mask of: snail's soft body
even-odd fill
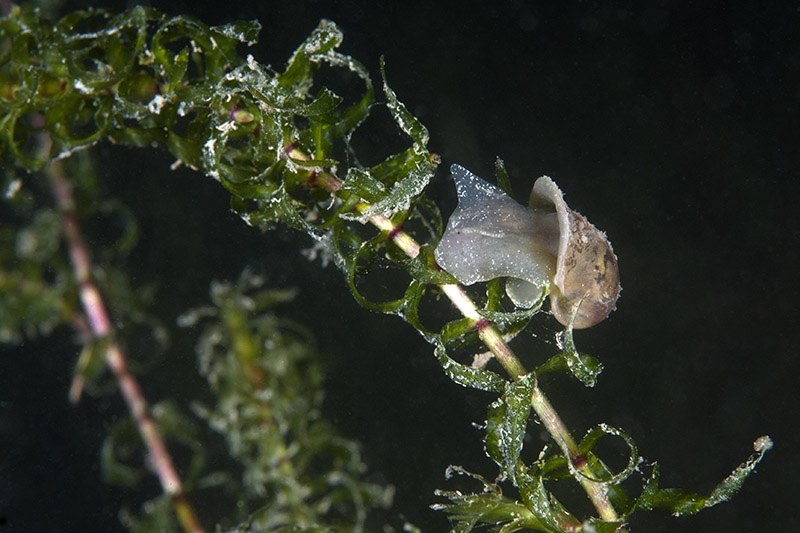
[[[467,285],[500,277],[507,277],[507,294],[517,306],[529,307],[537,301],[545,288],[549,287],[552,312],[560,322],[567,325],[574,315],[573,328],[589,327],[604,319],[614,308],[620,289],[616,257],[607,238],[581,215],[569,209],[564,202],[562,193],[549,177],[541,177],[535,182],[530,199],[530,208],[519,204],[499,188],[485,181],[459,165],[452,165],[451,170],[456,186],[459,202],[435,251],[437,262],[460,282]]]

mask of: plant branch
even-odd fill
[[[168,495],[184,531],[194,533],[202,533],[203,529],[188,500],[167,448],[154,420],[150,415],[147,402],[136,379],[129,371],[125,356],[119,344],[113,340],[113,331],[106,308],[99,290],[92,278],[90,254],[80,232],[71,186],[61,161],[57,159],[44,168],[49,177],[57,204],[61,212],[62,224],[74,274],[77,282],[81,303],[87,318],[93,339],[106,341],[106,363],[118,381],[119,387],[146,447],[164,493]],[[72,400],[76,402],[80,394],[80,386],[73,385],[70,394]],[[42,142],[45,150],[49,150],[49,138]]]
[[[482,341],[491,351],[513,380],[518,381],[526,375],[527,371],[493,324],[481,316],[477,307],[460,285],[446,284],[439,286],[446,295],[465,317],[475,322],[474,327]],[[536,382],[533,388],[532,407],[564,454],[574,464],[579,458],[579,449],[560,417]],[[580,482],[600,516],[604,521],[618,521],[619,517],[609,500],[604,485],[590,480],[584,476],[594,477],[590,466],[584,461],[579,461],[579,465],[575,466],[583,475],[577,473],[573,474]],[[419,254],[420,246],[413,238],[383,215],[373,215],[368,219],[377,228],[388,233],[389,239],[411,258],[415,258]],[[319,172],[315,179],[332,194],[341,188],[342,182],[327,172]],[[307,161],[311,158],[292,145],[287,151],[290,158]],[[370,205],[363,200],[356,204],[355,211],[364,212]]]

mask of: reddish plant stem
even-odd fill
[[[154,420],[149,413],[148,405],[136,379],[129,371],[124,353],[117,342],[113,340],[113,329],[102,296],[92,278],[90,254],[80,232],[71,187],[61,161],[57,160],[50,164],[45,171],[50,177],[55,198],[62,215],[62,224],[74,274],[77,282],[81,301],[93,339],[106,340],[106,363],[117,379],[120,390],[135,421],[163,490],[170,498],[184,532],[202,533],[203,529],[187,499],[180,480],[164,441]],[[74,401],[80,396],[79,387],[73,386],[70,395]]]

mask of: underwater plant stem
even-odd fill
[[[580,456],[580,450],[562,420],[540,388],[537,381],[534,385],[531,400],[533,408],[547,430],[556,442],[565,457],[569,458],[570,462],[573,467]],[[620,520],[615,510],[609,499],[604,485],[590,480],[596,476],[584,459],[579,466],[574,466],[584,475],[572,474],[579,481],[587,493],[600,516],[603,520],[612,522]]]
[[[439,286],[443,291],[464,316],[473,320],[478,328],[478,335],[513,379],[517,381],[526,375],[527,371],[497,330],[492,324],[481,317],[476,306],[460,286],[451,284]]]
[[[420,245],[410,236],[405,232],[401,230],[388,218],[382,215],[370,215],[370,222],[377,228],[388,233],[391,237],[392,242],[402,250],[410,257],[414,258],[419,255]],[[356,210],[363,212],[370,205],[363,202],[356,205]]]
[[[91,334],[95,339],[105,341],[106,349],[106,363],[117,379],[120,390],[135,421],[141,437],[145,444],[163,490],[169,497],[184,531],[194,533],[202,533],[203,529],[188,500],[167,448],[154,420],[150,415],[147,402],[136,379],[129,371],[125,355],[117,342],[113,340],[113,332],[108,313],[99,290],[92,278],[90,253],[82,237],[78,224],[72,189],[61,161],[56,159],[45,168],[46,174],[50,177],[57,204],[61,212],[62,225],[69,250],[71,263],[78,287],[81,303],[88,320]],[[41,144],[49,147],[49,139]],[[72,398],[77,400],[78,393]]]
[[[482,317],[477,307],[460,285],[445,284],[439,286],[463,316],[474,321],[476,330],[484,344],[489,348],[512,379],[518,381],[529,374],[493,324]],[[579,457],[579,449],[559,415],[536,383],[533,388],[532,407],[564,454],[573,460]],[[368,220],[379,230],[387,232],[389,239],[411,258],[415,258],[419,254],[420,246],[413,238],[383,215],[371,215]],[[602,519],[606,521],[618,521],[619,517],[609,500],[605,488],[602,484],[594,482],[582,475],[574,473],[574,477],[579,481]],[[334,195],[343,185],[337,178],[324,171],[316,171],[315,181]],[[311,159],[293,145],[286,151],[291,158],[307,161]],[[594,477],[590,467],[584,461],[577,469],[590,477]],[[355,210],[364,213],[370,204],[362,200],[356,204]]]
[[[247,379],[254,389],[258,390],[263,388],[265,379],[264,373],[259,366],[255,364],[261,352],[258,348],[248,328],[246,315],[237,308],[230,306],[224,316],[224,322],[230,336],[233,351],[239,367],[245,374]]]

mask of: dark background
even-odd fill
[[[684,519],[653,512],[634,516],[633,530],[659,532],[790,530],[795,522],[794,479],[800,466],[796,425],[798,218],[795,202],[799,189],[800,7],[792,1],[767,9],[724,2],[573,3],[566,7],[523,1],[460,3],[456,9],[434,3],[282,2],[152,2],[153,8],[194,15],[211,25],[255,17],[264,25],[258,45],[245,52],[279,69],[322,17],[337,21],[346,36],[342,50],[358,59],[378,78],[379,57],[385,56],[389,81],[399,97],[431,130],[430,148],[444,158],[430,190],[447,214],[456,203],[447,168],[455,161],[492,180],[494,157],[504,158],[519,199],[525,199],[535,177],[548,173],[560,185],[570,206],[607,232],[619,258],[623,290],[617,311],[604,323],[576,334],[578,348],[599,358],[607,367],[594,390],[562,375],[544,382],[545,391],[576,436],[600,421],[625,429],[637,442],[641,455],[662,465],[662,484],[707,493],[751,453],[754,439],[769,433],[776,445],[733,501]],[[428,510],[435,488],[454,488],[442,475],[450,463],[493,477],[496,471],[483,454],[479,432],[470,423],[482,421],[493,396],[460,388],[442,374],[428,347],[410,327],[393,317],[372,315],[355,304],[337,271],[306,261],[298,252],[312,243],[305,236],[283,230],[263,236],[228,213],[228,196],[211,180],[187,171],[170,172],[170,156],[102,146],[97,153],[110,191],[133,206],[142,223],[142,241],[130,264],[141,282],[160,280],[160,312],[166,322],[187,308],[204,304],[210,279],[235,277],[246,264],[270,276],[270,284],[299,286],[299,300],[286,314],[316,325],[320,350],[326,358],[326,413],[345,435],[361,440],[373,480],[394,484],[398,492],[389,519],[396,527],[406,518],[426,531],[447,531],[445,515]],[[70,408],[65,397],[77,349],[65,334],[3,355],[2,388],[4,470],[0,479],[1,531],[88,531],[119,527],[115,516],[121,505],[136,505],[128,493],[102,485],[97,465],[100,442],[111,423],[123,413],[120,399],[112,394]],[[157,375],[142,378],[151,399],[183,394],[184,384],[201,383],[191,372],[194,356],[178,341]],[[530,368],[556,351],[548,341],[557,327],[553,321],[526,335],[523,360]],[[529,450],[540,449],[539,427],[530,427]],[[125,9],[123,2],[107,2],[109,9]]]

